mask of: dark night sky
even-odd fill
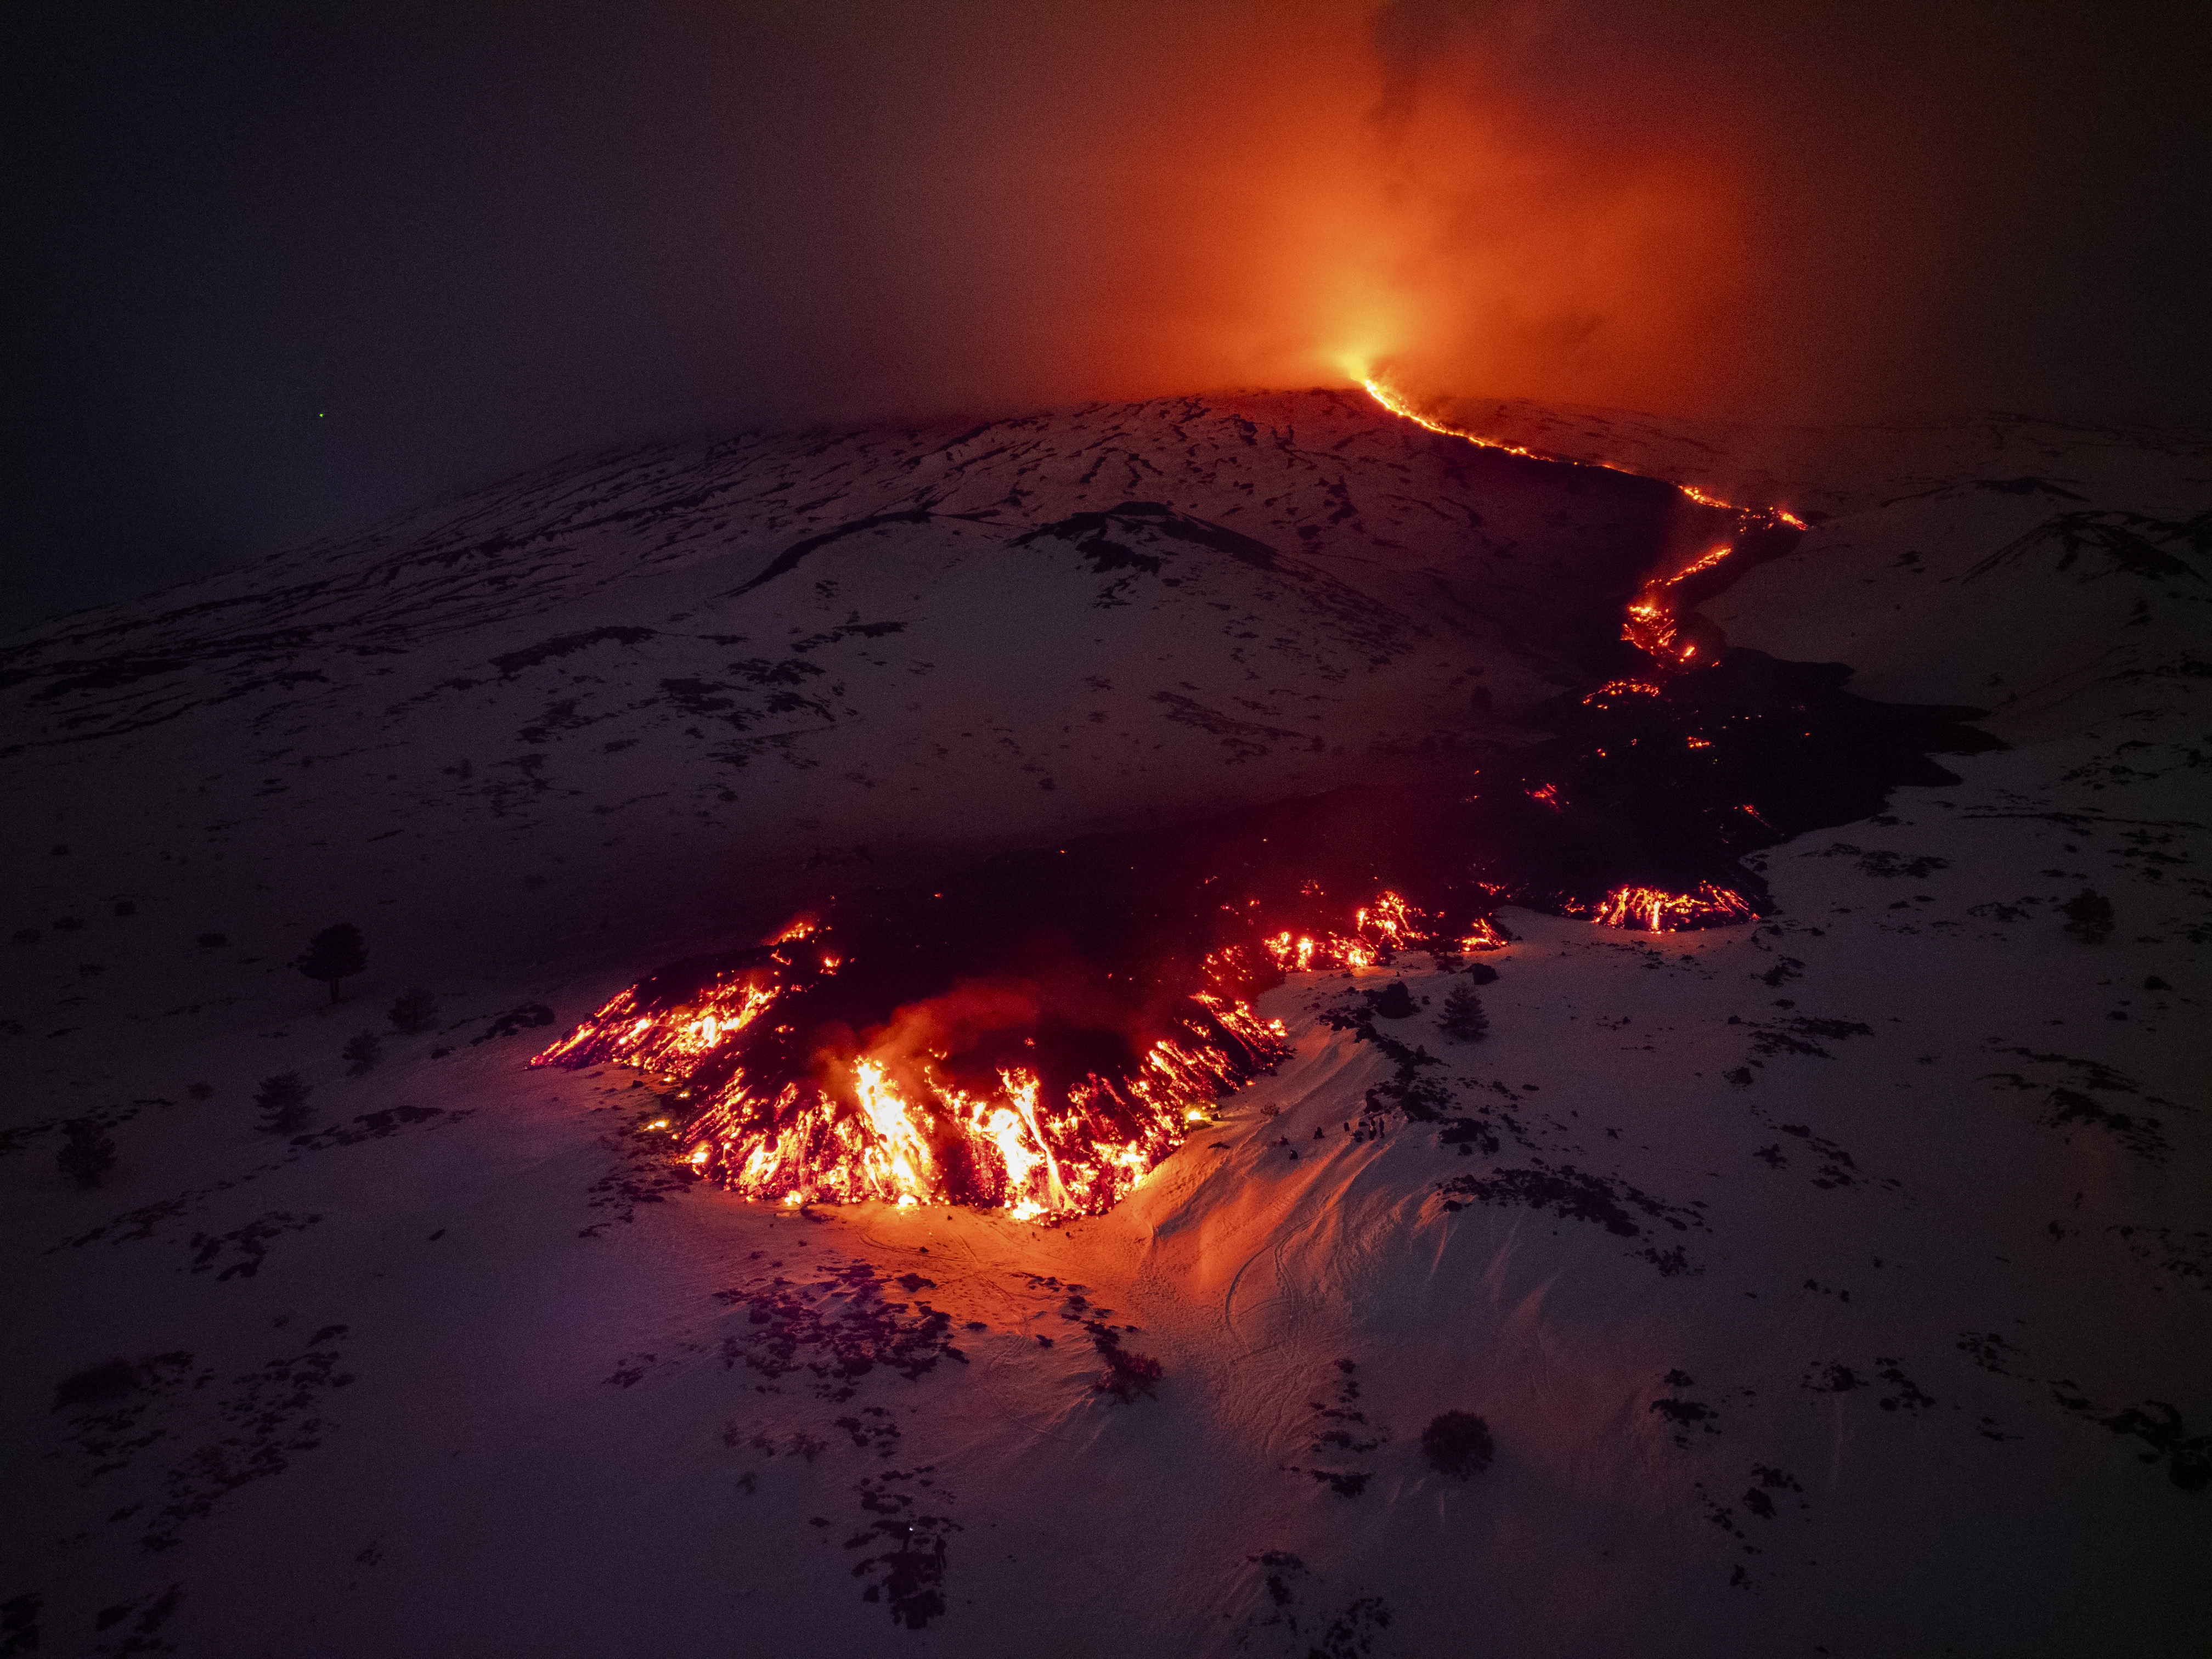
[[[137,5],[15,0],[0,17],[11,331],[1,626],[152,587],[377,518],[571,449],[704,428],[959,410],[1339,377],[1346,350],[1393,357],[1420,391],[1528,395],[1693,412],[1842,417],[2003,407],[2063,416],[2188,421],[2212,414],[2211,9],[2198,5],[1502,3],[380,3]]]

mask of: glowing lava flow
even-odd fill
[[[1098,1212],[1119,1200],[1182,1139],[1189,1122],[1249,1075],[1249,1055],[1280,1056],[1282,1035],[1242,1005],[1217,1002],[1210,1012],[1240,1039],[1241,1054],[1197,1030],[1153,1042],[1133,1077],[1089,1074],[1048,1106],[1036,1072],[1008,1066],[992,1086],[973,1091],[945,1078],[931,1055],[900,1066],[884,1055],[819,1060],[815,1076],[757,1088],[741,1065],[707,1093],[701,1108],[676,1133],[678,1157],[694,1171],[746,1197],[787,1202],[881,1200],[902,1206],[963,1202],[1026,1219],[1048,1213]],[[619,997],[532,1063],[624,1062],[651,1049],[653,1021],[635,1018]],[[706,1000],[759,1000],[758,986],[715,986]],[[700,1015],[686,1010],[670,1023],[694,1023]]]
[[[1675,483],[1670,486],[1690,503],[1735,514],[1735,535],[1668,573],[1650,578],[1627,606],[1621,637],[1645,654],[1661,678],[1697,665],[1713,654],[1707,643],[1692,636],[1686,626],[1687,607],[1698,586],[1750,544],[1793,538],[1808,527],[1804,520],[1784,508],[1745,508],[1691,485]],[[1615,888],[1596,906],[1569,907],[1604,926],[1661,932],[1731,924],[1753,919],[1754,912],[1740,892],[1707,882],[1686,893],[1634,884]],[[1384,410],[1439,434],[1532,459],[1627,472],[1607,463],[1573,459],[1484,437],[1423,414],[1400,393],[1371,375],[1362,375],[1364,388]],[[1583,697],[1583,705],[1604,709],[1627,697],[1659,696],[1662,686],[1651,681],[1615,679]],[[1529,798],[1556,810],[1559,803],[1556,785],[1528,791]],[[1710,749],[1711,740],[1692,734],[1686,741],[1690,749]]]
[[[1347,927],[1260,935],[1249,918],[1224,925],[1244,938],[1216,949],[1197,968],[1195,985],[1166,1004],[1148,1041],[1133,1047],[1114,1036],[1122,1060],[1084,1065],[1070,1056],[1098,1056],[1108,1030],[1070,1030],[1066,1015],[1012,989],[954,991],[903,1008],[858,1045],[836,1014],[839,976],[867,971],[868,942],[840,940],[837,921],[802,923],[721,968],[657,976],[619,994],[531,1062],[570,1068],[607,1061],[635,1067],[690,1113],[679,1126],[655,1119],[683,1166],[744,1196],[795,1206],[811,1202],[960,1203],[1025,1219],[1103,1212],[1125,1196],[1227,1095],[1288,1054],[1285,1028],[1255,1013],[1249,999],[1286,971],[1378,965],[1406,948],[1456,954],[1503,946],[1505,937],[1480,915],[1451,928],[1388,890],[1352,913]],[[1015,1017],[982,1030],[976,1012],[995,996]]]
[[[1385,891],[1371,904],[1355,910],[1351,932],[1283,930],[1262,939],[1261,947],[1277,969],[1285,973],[1367,969],[1386,960],[1396,951],[1436,947],[1447,938],[1454,953],[1466,955],[1501,949],[1510,941],[1487,917],[1474,917],[1457,935],[1443,926],[1443,918],[1421,913],[1395,892]]]
[[[1593,466],[1632,477],[1647,477],[1607,463],[1563,456],[1490,439],[1467,429],[1441,422],[1420,412],[1400,393],[1372,376],[1362,376],[1360,384],[1376,402],[1391,413],[1439,434],[1460,439],[1480,447],[1493,449],[1528,459],[1575,465]],[[1777,522],[1802,532],[1808,527],[1804,520],[1782,508],[1748,508],[1721,499],[1695,487],[1677,483],[1671,485],[1686,499],[1699,506],[1771,518]]]
[[[1628,607],[1622,637],[1667,670],[1697,665],[1711,653],[1703,642],[1688,636],[1684,625],[1690,586],[1751,544],[1778,532],[1800,532],[1808,528],[1804,520],[1784,508],[1751,508],[1730,503],[1692,486],[1676,483],[1670,486],[1692,504],[1736,514],[1737,523],[1734,536],[1670,573],[1652,577]],[[1491,439],[1424,415],[1397,392],[1372,376],[1361,376],[1361,384],[1374,400],[1387,410],[1438,434],[1456,438],[1475,446],[1536,460],[1599,468],[1634,477],[1627,470],[1599,461],[1578,460]]]
[[[1756,920],[1755,914],[1738,891],[1705,882],[1686,894],[1643,886],[1622,886],[1613,890],[1589,912],[1590,919],[1601,926],[1642,928],[1652,932],[1673,932],[1689,928],[1731,925]]]
[[[1150,1036],[1132,1044],[1124,1029],[1138,1006],[1100,1016],[1094,987],[1054,1005],[1047,988],[956,982],[951,991],[895,1008],[889,1019],[855,1042],[845,978],[868,973],[872,952],[898,957],[913,941],[864,910],[848,939],[837,916],[795,923],[767,944],[719,961],[680,964],[622,992],[532,1060],[532,1066],[574,1068],[610,1062],[637,1069],[655,1090],[656,1115],[641,1132],[665,1135],[676,1163],[742,1196],[784,1205],[876,1200],[902,1207],[958,1203],[1025,1221],[1103,1212],[1125,1197],[1228,1095],[1289,1054],[1285,1028],[1255,1012],[1252,998],[1290,973],[1375,969],[1412,950],[1430,952],[1446,966],[1468,954],[1502,949],[1509,939],[1487,914],[1462,914],[1455,923],[1389,889],[1344,915],[1309,881],[1291,908],[1314,918],[1334,912],[1343,925],[1265,929],[1260,902],[1217,912],[1214,926],[1228,935],[1164,1002],[1151,996]],[[1624,888],[1597,907],[1596,921],[1671,929],[1750,916],[1739,896],[1706,886],[1690,896]]]
[[[1972,752],[1952,710],[1886,708],[1850,696],[1837,671],[1737,652],[1719,659],[1694,636],[1690,602],[1802,527],[1790,514],[1742,510],[1676,485],[1693,507],[1671,530],[1726,528],[1711,513],[1734,513],[1735,533],[1636,593],[1623,634],[1644,661],[1587,691],[1546,706],[1553,737],[1494,751],[1473,772],[1461,761],[1160,831],[1134,831],[1010,854],[921,887],[854,893],[758,945],[671,965],[614,997],[532,1060],[541,1066],[635,1066],[655,1091],[643,1127],[685,1170],[745,1197],[797,1207],[814,1201],[964,1205],[1024,1221],[1102,1212],[1127,1195],[1227,1096],[1288,1055],[1287,1031],[1254,1005],[1288,974],[1388,969],[1403,952],[1428,952],[1441,970],[1508,943],[1495,913],[1507,901],[1616,927],[1665,932],[1749,922],[1765,908],[1764,884],[1738,861],[1747,849],[1875,811],[1895,781],[1945,781],[1929,751]],[[1377,403],[1431,431],[1515,454],[1553,460],[1429,420],[1370,379]]]

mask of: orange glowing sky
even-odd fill
[[[1730,135],[1710,126],[1601,117],[1555,124],[1472,32],[1432,43],[1415,74],[1393,75],[1369,6],[1242,4],[1167,17],[1154,6],[1098,7],[1082,22],[998,14],[977,36],[921,38],[839,160],[866,179],[867,272],[851,280],[884,349],[850,387],[860,405],[919,386],[937,398],[1123,397],[1241,385],[1293,386],[1346,381],[1382,368],[1408,387],[1673,408],[1724,401],[1766,374],[1735,333],[1749,295],[1747,182],[1730,155]],[[1064,73],[1017,72],[1049,60]]]
[[[120,9],[18,5],[0,25],[27,153],[9,416],[19,441],[0,617],[168,580],[375,519],[571,450],[744,425],[1006,414],[1067,401],[1334,382],[1379,366],[1415,398],[1522,397],[1740,419],[1906,417],[2009,409],[2074,416],[2193,419],[2212,393],[2212,223],[2198,198],[2212,137],[2201,80],[2212,10],[2143,0],[2082,9],[2023,0],[643,0],[622,7],[331,0],[310,8],[182,8],[118,0]]]

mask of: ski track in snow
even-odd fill
[[[1665,526],[1648,486],[1488,456],[1317,392],[1091,408],[976,427],[665,447],[517,478],[343,546],[316,547],[0,644],[10,800],[0,1178],[16,1268],[0,1653],[1124,1654],[2202,1652],[2212,1414],[2212,1150],[2203,1002],[2212,941],[2212,580],[2204,447],[2160,434],[2007,420],[1911,430],[1761,433],[1520,404],[1455,411],[1498,435],[1826,514],[1800,545],[1704,607],[1736,644],[1854,666],[1865,696],[1983,707],[2011,749],[1949,762],[1963,780],[1757,855],[1781,908],[1759,925],[1656,937],[1515,911],[1479,1042],[1437,1028],[1449,977],[1418,956],[1355,975],[1298,975],[1262,1001],[1297,1043],[1109,1215],[1048,1231],[967,1212],[749,1206],[672,1171],[630,1073],[526,1072],[542,1041],[653,963],[770,927],[809,895],[1063,836],[1335,785],[1389,757],[1493,738],[1565,683],[1591,607],[1616,609]],[[1441,1059],[1448,1118],[1412,1124],[1368,1103],[1393,1066],[1359,1020]],[[344,915],[368,935],[371,967],[337,1006],[287,966],[313,929]],[[1480,1415],[1495,1455],[1463,1476],[1430,1467],[1422,1431],[1447,1410]],[[64,1125],[89,1119],[118,1149],[105,1185],[81,1191],[54,1168]],[[314,1088],[301,1132],[255,1130],[255,1083],[294,1070]],[[394,1032],[382,1010],[417,983],[439,1002],[427,1030]],[[1416,1012],[1393,1022],[1362,996],[1397,981]],[[340,1047],[374,1028],[382,1054],[355,1073]]]

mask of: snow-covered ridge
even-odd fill
[[[1385,969],[1297,976],[1261,1001],[1294,1049],[1107,1215],[1050,1231],[963,1210],[750,1206],[672,1176],[653,1092],[622,1070],[529,1071],[531,1051],[687,939],[728,941],[793,893],[888,870],[908,824],[932,858],[1298,787],[1404,748],[1494,734],[1563,675],[1585,610],[1634,586],[1617,533],[1647,501],[1383,426],[1350,402],[1158,404],[1137,443],[1126,410],[1039,419],[1158,471],[1018,505],[957,492],[918,521],[897,434],[822,441],[821,465],[882,446],[879,482],[769,528],[712,527],[649,563],[673,522],[610,514],[696,493],[697,456],[512,487],[337,562],[304,555],[153,604],[75,619],[7,664],[9,823],[0,1183],[15,1362],[1,1375],[0,1643],[43,1653],[1271,1655],[2202,1652],[2211,1365],[2212,1127],[2203,1015],[2212,952],[2204,463],[2162,439],[2112,470],[1922,434],[1828,520],[1707,607],[1736,644],[1858,666],[1861,690],[1987,708],[2012,747],[1760,859],[1778,911],[1757,926],[1656,939],[1516,911],[1475,1042],[1442,1027],[1456,976],[1409,954]],[[341,916],[362,926],[370,963],[336,1009],[287,959]],[[1431,1055],[1443,1119],[1368,1110],[1404,1063],[1379,1038]],[[313,1088],[297,1134],[256,1130],[256,1084],[292,1072]],[[1484,1419],[1491,1456],[1441,1468],[1423,1442],[1446,1413]],[[56,1165],[70,1123],[112,1142],[114,1167],[87,1189]],[[1647,420],[1658,442],[1783,474],[1756,447]],[[418,983],[438,1006],[415,1032],[385,1012]],[[772,736],[741,768],[712,751]]]
[[[159,890],[140,821],[113,808],[106,780],[127,767],[137,804],[204,832],[192,884],[204,894],[286,846],[320,844],[330,903],[363,909],[426,881],[451,915],[475,915],[484,890],[558,877],[568,923],[682,927],[699,905],[781,904],[825,866],[873,877],[959,854],[1338,783],[1382,755],[1437,752],[1498,725],[1576,678],[1575,656],[1608,637],[1623,595],[1705,516],[1645,481],[1524,462],[1431,436],[1355,396],[1316,392],[1091,408],[958,430],[876,431],[661,448],[501,485],[356,544],[275,558],[135,605],[64,619],[0,650],[1,763],[33,810],[13,819],[9,857],[98,845],[122,893]]]

